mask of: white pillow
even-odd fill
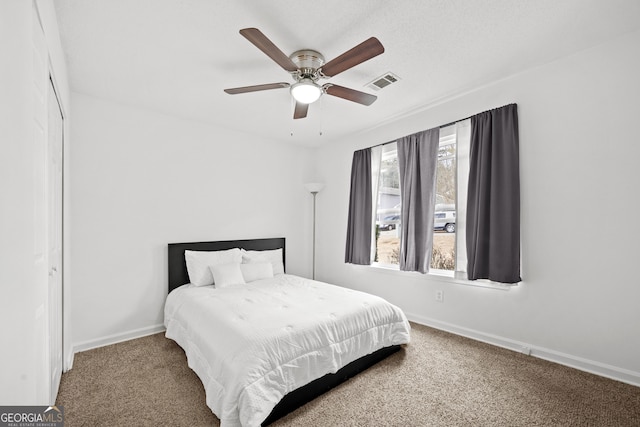
[[[242,250],[242,262],[246,264],[255,263],[271,262],[273,269],[273,275],[284,274],[284,267],[282,249],[269,250],[257,251],[252,250],[250,251]]]
[[[241,285],[246,284],[240,269],[240,263],[230,263],[228,264],[220,264],[209,267],[214,280],[215,286],[217,288],[222,288],[235,285]]]
[[[257,262],[253,263],[240,264],[240,269],[243,277],[246,283],[262,279],[270,278],[274,277],[272,264],[269,262]]]
[[[242,262],[242,253],[238,247],[233,249],[217,251],[195,251],[185,250],[185,259],[190,282],[196,286],[201,286],[210,285],[214,283],[213,277],[209,267],[222,264],[237,263]]]

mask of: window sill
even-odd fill
[[[518,284],[510,285],[481,279],[476,281],[457,278],[453,277],[453,272],[442,270],[431,270],[426,274],[422,274],[418,272],[400,271],[397,265],[374,263],[370,265],[361,265],[349,264],[355,268],[374,269],[383,273],[398,276],[403,276],[416,278],[421,277],[448,283],[453,283],[462,285],[507,291]]]

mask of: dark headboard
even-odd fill
[[[189,283],[189,279],[184,254],[185,250],[204,251],[213,251],[237,248],[248,250],[270,250],[283,248],[283,263],[285,263],[285,238],[269,238],[265,239],[236,240],[204,242],[178,243],[168,244],[168,292],[184,284]]]

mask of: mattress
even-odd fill
[[[259,426],[281,399],[288,393],[328,373],[334,373],[347,364],[381,348],[408,343],[410,338],[410,326],[404,314],[399,308],[376,296],[353,290],[291,275],[283,274],[273,278],[255,281],[248,284],[217,289],[211,286],[184,285],[169,293],[165,306],[166,336],[175,341],[185,350],[189,366],[200,378],[205,388],[207,404],[221,422],[221,427],[247,426]]]

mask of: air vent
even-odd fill
[[[390,72],[388,72],[379,77],[375,79],[371,82],[366,85],[368,87],[375,90],[380,90],[400,80],[398,76]]]

